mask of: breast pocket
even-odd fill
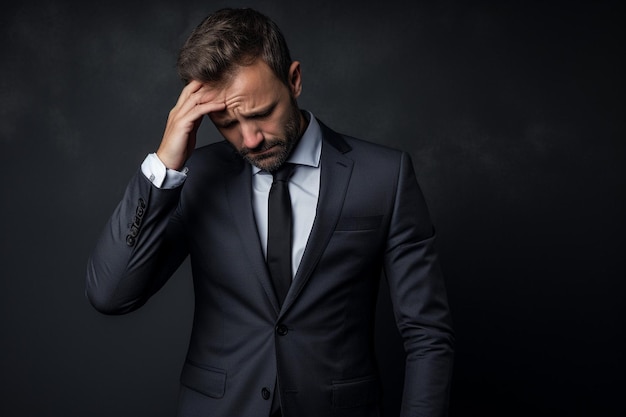
[[[381,226],[383,215],[377,215],[375,216],[353,217],[341,217],[338,222],[335,231],[364,231],[377,229]]]

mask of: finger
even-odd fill
[[[206,113],[223,109],[225,105],[221,90],[216,89],[208,85],[204,84],[194,91],[188,96],[182,100],[178,107],[181,113],[186,114],[191,112],[195,113],[198,111],[197,106],[202,106],[209,105],[206,109]]]
[[[223,101],[208,101],[210,102],[201,103],[197,104],[193,111],[203,115],[207,115],[214,112],[218,112],[222,111],[226,109],[226,103]]]
[[[182,90],[178,98],[176,105],[177,107],[181,107],[189,98],[193,94],[202,88],[205,84],[195,80],[190,81]]]
[[[201,88],[194,93],[194,96],[197,97],[197,104],[203,104],[209,102],[225,102],[224,91],[225,90],[217,88],[210,86],[206,86]]]

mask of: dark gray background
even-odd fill
[[[452,416],[624,416],[625,265],[624,14],[617,2],[432,2],[290,1],[260,2],[162,1],[124,4],[58,1],[5,5],[0,20],[0,166],[3,184],[0,211],[0,416],[173,416],[179,372],[185,354],[192,310],[192,292],[186,266],[141,310],[123,317],[107,317],[94,312],[84,297],[84,269],[90,249],[141,160],[158,145],[169,109],[173,106],[181,86],[174,69],[176,53],[188,32],[208,13],[225,5],[251,5],[272,16],[283,29],[294,57],[303,63],[304,90],[300,103],[336,130],[410,151],[439,235],[438,242],[457,331],[458,349],[452,398]],[[383,296],[378,343],[386,389],[386,415],[396,414],[402,375],[402,352]],[[209,125],[203,127],[201,143],[217,140]]]

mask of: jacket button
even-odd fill
[[[281,324],[276,327],[276,331],[279,336],[284,336],[288,334],[288,329],[286,325],[282,324]]]
[[[269,400],[271,396],[271,393],[269,389],[265,387],[261,389],[262,398],[265,400]]]
[[[129,234],[129,236],[134,238],[138,236],[139,232],[139,230],[137,226],[133,224],[131,227]]]
[[[135,243],[135,238],[132,236],[128,235],[126,238],[126,241],[127,245],[132,247]]]

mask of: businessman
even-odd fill
[[[177,67],[185,86],[169,115],[159,149],[145,158],[106,226],[88,262],[86,293],[93,306],[104,314],[123,314],[139,308],[164,284],[188,255],[191,262],[195,295],[194,320],[187,358],[182,370],[178,414],[182,417],[284,417],[376,416],[380,415],[380,386],[374,350],[374,316],[381,271],[386,277],[397,325],[404,342],[406,364],[401,416],[441,417],[447,414],[453,354],[453,336],[445,288],[434,247],[435,233],[408,154],[337,133],[297,104],[303,83],[300,62],[293,61],[279,28],[267,17],[251,9],[222,9],[207,17],[191,34],[180,50]],[[226,140],[195,149],[197,130],[206,115]]]

